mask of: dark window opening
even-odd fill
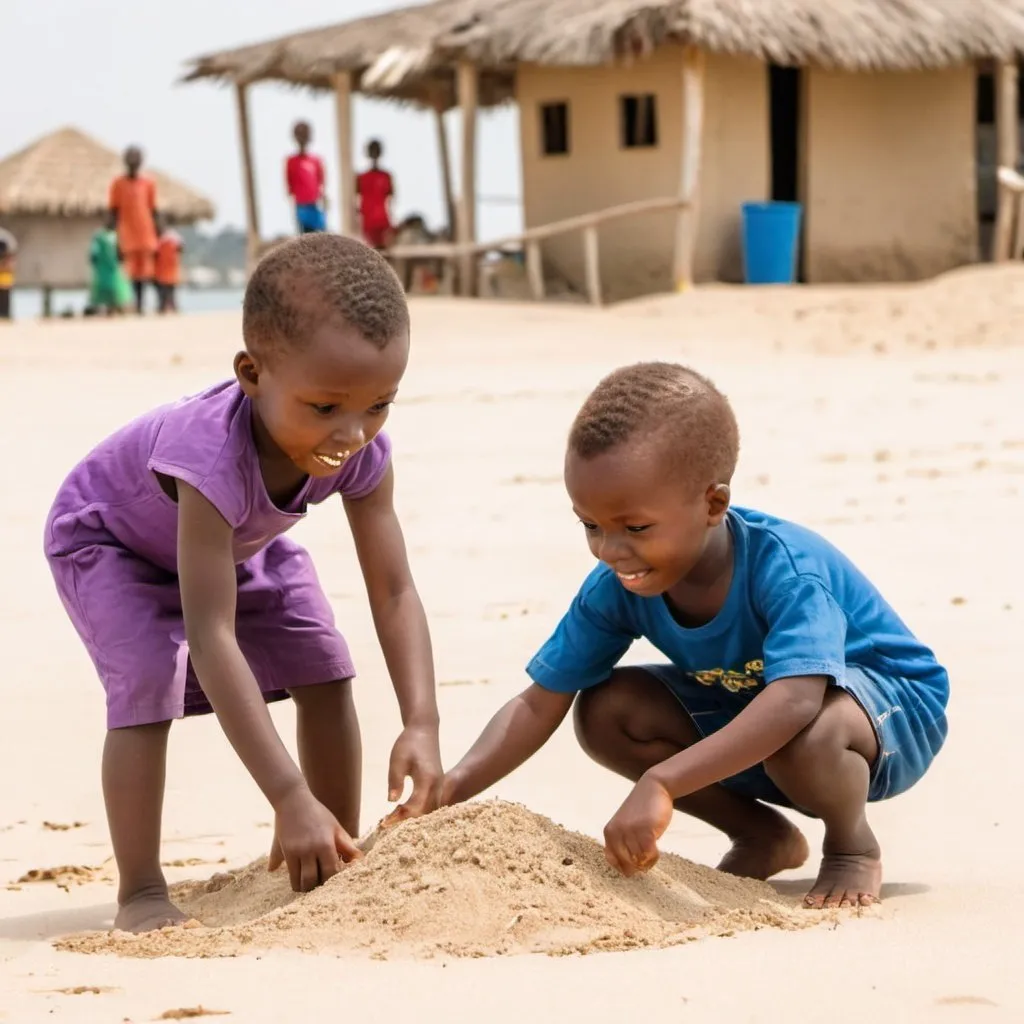
[[[620,96],[621,144],[624,148],[644,148],[657,147],[658,141],[656,96],[652,94]]]
[[[542,154],[546,156],[568,154],[570,150],[569,121],[569,108],[566,102],[542,103],[540,107],[541,121],[541,146]]]

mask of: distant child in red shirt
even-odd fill
[[[390,210],[390,202],[394,195],[393,181],[390,173],[380,168],[379,163],[384,148],[378,140],[372,140],[368,143],[366,152],[371,164],[370,169],[358,175],[356,185],[363,238],[368,245],[379,250],[386,248],[390,242],[393,231]]]
[[[181,254],[185,248],[181,235],[161,221],[155,260],[155,278],[159,301],[159,313],[177,313],[176,289],[180,282],[181,264]]]
[[[326,221],[324,206],[325,177],[323,164],[320,158],[307,151],[312,138],[312,130],[308,122],[297,122],[293,129],[293,135],[299,150],[286,160],[286,179],[287,191],[294,201],[299,234],[326,231]]]

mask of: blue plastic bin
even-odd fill
[[[746,284],[792,284],[796,281],[802,210],[801,204],[789,202],[749,202],[742,205],[742,243]]]

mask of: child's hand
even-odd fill
[[[638,782],[604,830],[606,861],[626,877],[649,870],[660,858],[656,843],[669,825],[673,811],[673,799],[661,783],[645,774]]]
[[[293,891],[308,892],[339,872],[342,861],[348,862],[364,856],[328,809],[326,809],[304,785],[286,798],[277,810],[275,825],[275,837],[268,864],[269,871],[276,871],[283,863],[287,863]]]
[[[411,817],[415,817],[434,811],[439,805],[443,777],[437,728],[429,726],[409,726],[401,733],[392,750],[389,773],[389,801],[396,801],[401,798],[406,778],[412,778],[413,791],[409,799],[389,814],[384,824],[390,825]]]

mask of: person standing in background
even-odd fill
[[[184,249],[184,242],[180,235],[161,218],[158,222],[160,226],[155,263],[155,277],[159,303],[158,309],[161,314],[178,312],[176,297],[176,289],[180,282],[181,254]]]
[[[307,122],[301,121],[294,124],[293,135],[299,149],[286,160],[286,188],[294,202],[297,225],[300,234],[326,231],[325,202],[325,178],[324,167],[321,159],[307,150],[313,136],[311,127]]]
[[[380,167],[383,146],[379,140],[374,139],[368,143],[366,153],[371,165],[369,169],[358,175],[356,181],[360,221],[364,241],[374,249],[383,250],[391,243],[393,231],[390,205],[394,195],[393,179],[390,173]]]
[[[17,248],[16,240],[12,233],[0,227],[0,320],[11,320],[11,302],[14,283],[14,259]]]
[[[125,306],[131,302],[131,291],[121,267],[117,236],[112,221],[99,228],[92,237],[89,253],[89,260],[92,272],[89,303],[86,311],[88,315],[104,314],[108,316],[122,313]]]
[[[152,179],[140,173],[143,160],[142,151],[136,146],[131,146],[124,153],[125,174],[115,179],[111,186],[109,204],[126,270],[134,288],[137,313],[142,314],[144,310],[144,293],[146,284],[153,282],[155,270],[154,264],[158,238],[156,186]]]

